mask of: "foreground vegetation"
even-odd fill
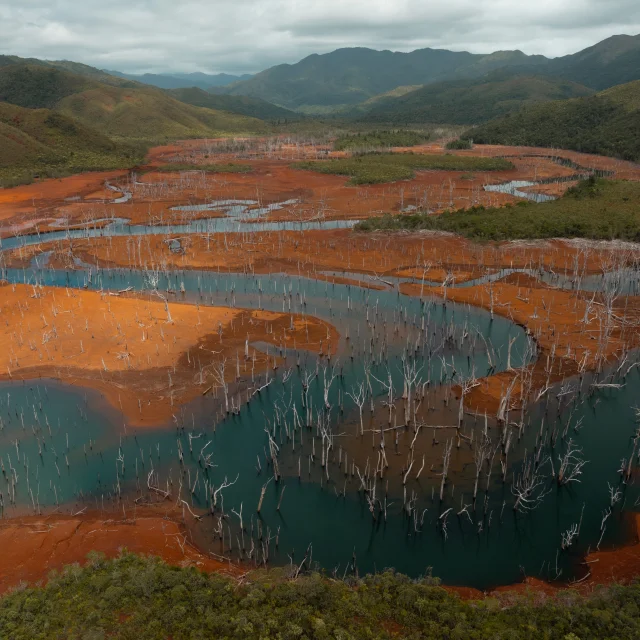
[[[350,184],[365,184],[384,183],[399,180],[409,180],[415,177],[415,170],[478,171],[492,171],[513,169],[512,163],[504,159],[448,155],[423,155],[408,153],[370,153],[351,157],[321,161],[308,161],[293,164],[294,168],[316,171],[327,174],[350,176]]]
[[[311,638],[368,639],[393,637],[431,639],[481,639],[485,638],[582,640],[589,638],[614,638],[622,640],[640,637],[640,584],[602,588],[586,599],[572,592],[560,593],[556,599],[535,604],[535,595],[466,602],[440,588],[432,577],[416,581],[389,571],[348,582],[328,579],[317,574],[294,580],[285,580],[286,569],[255,573],[240,584],[224,576],[168,566],[159,560],[126,554],[112,561],[92,553],[86,567],[69,566],[60,574],[53,574],[45,588],[22,588],[0,599],[0,637],[21,640],[68,638],[100,639],[105,638],[186,639],[207,638],[280,639]]]
[[[640,241],[640,183],[590,178],[569,189],[563,197],[554,201],[538,204],[528,201],[496,208],[486,208],[481,206],[435,215],[421,213],[410,215],[388,215],[363,221],[356,226],[357,230],[365,231],[382,230],[436,230],[456,233],[472,239],[481,240],[536,239],[559,237],[573,237],[593,239],[617,239]]]
[[[409,147],[423,144],[430,139],[430,134],[413,131],[394,130],[390,131],[374,131],[363,133],[348,134],[338,137],[334,144],[335,151],[374,149],[396,147]]]
[[[529,107],[495,120],[465,133],[463,137],[472,139],[477,144],[503,144],[560,148],[612,156],[633,161],[640,161],[640,80],[607,90],[594,96],[563,101],[550,102]]]

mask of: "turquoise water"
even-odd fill
[[[427,423],[453,425],[457,419],[457,401],[444,406],[441,355],[454,364],[457,378],[488,373],[487,340],[496,370],[506,367],[506,345],[513,336],[512,366],[520,365],[525,354],[527,339],[522,330],[506,320],[466,306],[407,297],[392,289],[380,291],[280,275],[252,276],[206,272],[159,273],[158,289],[186,292],[173,297],[187,302],[307,313],[333,322],[342,335],[337,359],[342,369],[328,393],[332,408],[325,418],[339,438],[329,455],[328,474],[321,466],[318,427],[298,429],[295,445],[287,436],[294,404],[302,417],[302,375],[315,369],[317,356],[289,351],[277,381],[234,415],[218,420],[219,401],[207,396],[182,407],[176,422],[153,429],[134,429],[95,392],[81,390],[49,380],[0,384],[0,454],[5,470],[2,490],[5,516],[40,508],[47,512],[59,504],[72,513],[84,507],[119,509],[118,493],[131,510],[134,498],[146,494],[147,474],[153,469],[153,484],[177,494],[182,469],[183,495],[197,514],[211,511],[210,491],[203,480],[218,488],[225,478],[236,483],[219,493],[215,512],[198,523],[185,513],[198,543],[216,553],[247,558],[252,527],[255,548],[270,535],[269,563],[300,562],[311,543],[314,562],[341,575],[355,558],[360,573],[390,566],[414,576],[430,568],[447,582],[484,587],[519,579],[523,570],[529,575],[556,577],[556,556],[561,579],[581,574],[575,559],[599,540],[602,511],[610,504],[608,482],[618,487],[620,459],[630,455],[635,427],[633,406],[640,384],[637,367],[630,372],[624,388],[581,395],[572,403],[542,405],[527,414],[525,434],[518,443],[516,429],[508,461],[507,483],[502,483],[496,455],[485,506],[485,474],[481,476],[479,498],[470,518],[456,515],[462,504],[470,504],[475,468],[470,444],[463,440],[459,449],[454,444],[443,504],[438,501],[440,463],[444,445],[454,433],[438,432],[436,445],[430,432],[422,430],[417,444],[428,460],[425,471],[417,481],[414,470],[406,485],[409,499],[414,491],[418,520],[407,515],[394,443],[390,434],[385,444],[393,471],[376,486],[382,501],[388,480],[387,517],[372,518],[357,476],[344,476],[340,448],[364,470],[368,456],[374,466],[378,448],[373,448],[371,434],[359,437],[357,409],[346,393],[362,378],[366,338],[386,354],[398,397],[402,394],[401,358],[404,347],[422,335],[417,359],[429,380]],[[560,488],[547,476],[544,488],[551,490],[536,510],[527,514],[513,511],[512,478],[533,449],[543,416],[547,428],[562,428],[571,413],[571,424],[581,423],[579,432],[570,431],[588,461],[580,483]],[[4,274],[10,281],[111,290],[146,287],[144,274],[131,270],[67,271],[9,270]],[[638,490],[629,485],[608,520],[602,545],[621,541],[626,529],[621,514],[634,506]],[[262,486],[274,472],[267,462],[267,427],[282,450],[278,457],[282,479],[268,484],[260,516],[255,513]],[[387,427],[383,386],[373,383],[377,407],[373,419],[365,408],[366,427]],[[579,520],[584,505],[580,538],[570,551],[559,551],[561,533]],[[309,386],[315,408],[323,407],[322,367],[333,365],[319,359],[320,374]],[[484,428],[484,419],[466,414],[462,432],[477,438]],[[398,450],[403,461],[414,432],[402,429]],[[198,456],[208,441],[214,467],[205,470]],[[495,444],[500,440],[500,431],[491,419],[487,430]],[[380,380],[386,376],[385,364],[375,364],[372,370]],[[224,545],[217,530],[222,506],[228,517],[222,518]],[[451,507],[445,534],[439,516]],[[244,553],[238,515],[243,505]],[[556,460],[565,445],[558,438],[553,456]],[[178,457],[178,441],[185,456],[182,468]],[[277,424],[276,408],[288,418]],[[192,456],[189,452],[189,434],[195,436]],[[317,459],[308,466],[313,445]],[[264,540],[257,540],[259,518]],[[281,379],[288,369],[292,371],[285,384]],[[15,487],[15,506],[9,503]],[[283,487],[282,506],[276,510]]]

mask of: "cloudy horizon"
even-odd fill
[[[277,64],[295,62],[313,53],[327,53],[341,47],[365,47],[405,52],[427,47],[482,53],[510,49],[554,57],[574,53],[616,34],[640,34],[640,4],[635,0],[610,0],[607,4],[594,0],[540,0],[532,6],[513,0],[485,0],[481,7],[475,0],[432,0],[428,7],[418,0],[353,0],[349,4],[333,0],[305,5],[291,0],[236,0],[233,4],[216,0],[186,0],[178,4],[164,0],[140,0],[137,4],[115,0],[108,4],[85,0],[80,11],[72,0],[23,0],[19,5],[0,0],[0,53],[25,57],[71,60],[104,69],[134,73],[195,72],[243,74],[257,72]]]

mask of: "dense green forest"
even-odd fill
[[[415,177],[415,170],[479,171],[496,171],[513,169],[512,163],[504,159],[449,155],[422,155],[410,153],[368,153],[351,157],[320,161],[309,161],[296,163],[292,166],[297,169],[310,170],[328,174],[350,176],[350,184],[369,184],[390,182],[398,180],[409,180]]]
[[[355,228],[361,231],[388,230],[419,230],[423,229],[453,232],[475,240],[536,239],[560,237],[599,239],[621,239],[639,242],[640,238],[640,183],[589,178],[571,189],[559,200],[538,204],[528,201],[502,207],[488,208],[480,206],[435,215],[419,214],[388,215],[362,221]]]
[[[634,161],[640,160],[640,80],[607,90],[594,96],[559,102],[550,102],[526,108],[466,132],[463,136],[481,144],[502,144],[561,148],[612,156]]]
[[[480,79],[448,81],[425,86],[401,96],[379,100],[366,114],[354,116],[362,122],[407,125],[418,123],[449,124],[478,124],[516,110],[525,105],[590,95],[594,92],[587,87],[559,79],[536,76],[517,76],[500,70]]]
[[[187,640],[218,638],[261,639],[338,639],[347,640],[401,638],[426,640],[448,638],[452,640],[509,639],[585,640],[590,639],[630,640],[640,638],[640,584],[597,589],[589,598],[573,592],[560,593],[555,599],[521,596],[465,601],[438,586],[438,581],[430,577],[415,581],[389,571],[359,579],[337,580],[314,574],[288,581],[288,569],[254,572],[240,583],[219,574],[208,575],[193,569],[171,567],[156,559],[125,554],[111,561],[92,553],[85,568],[74,565],[51,577],[45,588],[21,588],[0,599],[0,637],[13,640],[102,639]]]

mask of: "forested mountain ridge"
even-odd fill
[[[483,78],[498,69],[519,76],[546,76],[551,83],[555,79],[576,83],[595,90],[601,90],[640,78],[640,36],[617,35],[574,54],[553,59],[538,55],[527,55],[520,51],[499,51],[488,54],[478,54],[426,48],[407,53],[375,50],[363,48],[347,48],[320,55],[315,53],[294,64],[282,64],[263,71],[247,80],[213,90],[218,93],[256,97],[290,109],[305,111],[339,110],[363,103],[374,97],[407,85],[428,85],[445,81],[472,80]]]
[[[421,85],[456,77],[477,76],[509,64],[525,64],[529,62],[533,67],[542,64],[547,59],[541,56],[530,57],[518,51],[487,55],[431,49],[423,49],[405,53],[358,48],[348,48],[321,55],[314,54],[293,65],[285,64],[276,66],[257,74],[250,79],[219,89],[219,93],[257,97],[287,108],[296,109],[311,105],[337,106],[357,104],[377,95],[404,85]]]
[[[463,137],[478,143],[549,147],[571,149],[582,152],[609,155],[632,161],[640,161],[640,81],[634,81],[587,97],[543,103],[521,109],[466,132]]]

